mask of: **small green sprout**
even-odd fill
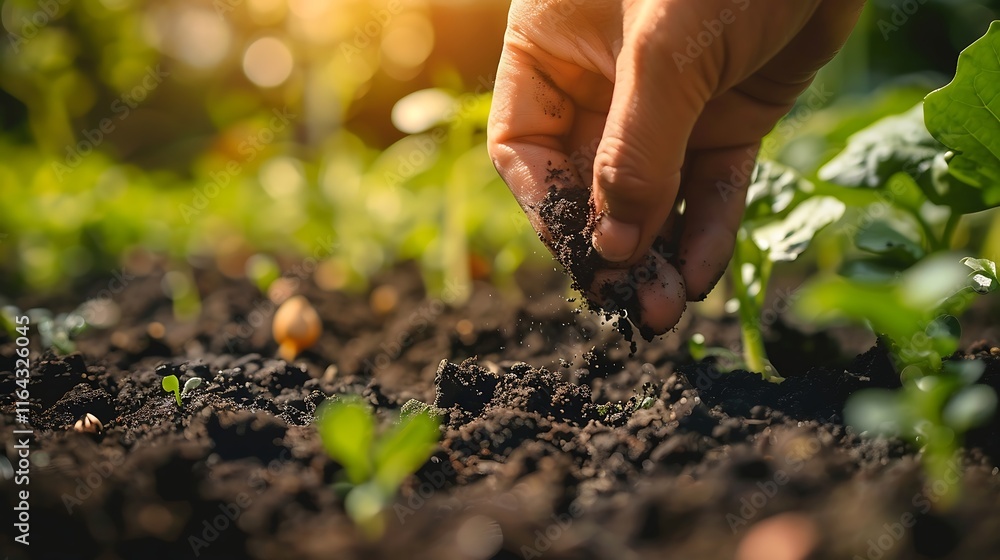
[[[738,232],[733,259],[729,268],[733,294],[731,305],[738,310],[742,335],[743,355],[736,365],[761,374],[764,379],[779,383],[783,380],[766,355],[762,327],[762,313],[774,263],[794,261],[806,250],[819,231],[838,220],[845,212],[845,204],[832,196],[814,196],[815,186],[793,170],[773,162],[763,161],[756,167],[748,189],[745,215]],[[696,342],[695,350],[693,357],[698,351]]]
[[[76,346],[73,340],[87,329],[89,325],[84,317],[81,307],[69,313],[61,313],[55,316],[50,310],[42,308],[33,308],[23,312],[15,306],[8,305],[0,308],[0,324],[12,337],[16,337],[14,317],[27,314],[30,318],[32,327],[37,329],[42,347],[46,350],[50,349],[61,355],[66,355],[76,351]]]
[[[866,324],[885,341],[902,382],[903,390],[868,389],[853,395],[845,407],[845,415],[849,424],[863,431],[905,437],[923,450],[925,466],[933,477],[942,477],[958,448],[963,433],[988,421],[997,406],[997,396],[991,387],[976,383],[986,367],[981,361],[949,359],[959,348],[961,328],[957,317],[969,307],[976,294],[1000,290],[993,261],[965,257],[961,263],[945,254],[920,262],[895,280],[876,282],[834,277],[816,280],[802,289],[795,309],[807,319],[820,323],[844,320]],[[945,500],[955,500],[954,490]]]
[[[163,378],[162,383],[162,388],[167,392],[173,392],[179,408],[183,406],[182,397],[186,396],[189,392],[201,385],[202,381],[201,377],[193,377],[187,380],[184,385],[183,390],[181,390],[178,379],[176,375],[170,375]]]
[[[334,486],[343,488],[346,493],[344,503],[346,512],[370,539],[378,538],[385,530],[382,513],[390,503],[405,480],[427,462],[437,445],[440,435],[440,421],[432,406],[420,410],[419,401],[409,401],[407,413],[381,433],[377,433],[375,416],[369,406],[357,397],[330,399],[321,406],[317,414],[317,428],[327,453],[343,467],[344,481]]]

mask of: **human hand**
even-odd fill
[[[647,337],[665,332],[677,323],[688,301],[703,299],[720,279],[732,255],[753,164],[763,136],[768,133],[845,42],[860,13],[865,0],[513,0],[497,78],[489,127],[489,150],[494,163],[536,229],[590,300],[605,309],[625,310]],[[676,211],[684,200],[683,216]]]

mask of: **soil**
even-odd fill
[[[538,212],[548,231],[548,236],[539,234],[571,280],[573,288],[582,294],[586,306],[616,327],[635,352],[634,335],[636,328],[643,340],[650,341],[656,336],[649,327],[643,324],[642,309],[638,296],[640,282],[651,282],[658,279],[657,264],[651,254],[630,266],[624,280],[595,282],[596,273],[603,269],[620,268],[602,257],[595,249],[591,240],[600,218],[595,209],[590,190],[578,188],[571,182],[572,171],[555,167],[550,163],[545,183],[550,183],[546,197],[538,208]],[[654,241],[651,249],[678,268],[684,262],[678,258],[677,247],[660,235]],[[681,220],[675,215],[671,220],[675,229],[681,225]],[[699,297],[699,301],[706,299],[705,294]]]
[[[569,170],[550,168],[545,182],[551,182],[547,195],[537,211],[548,229],[548,237],[539,234],[571,280],[571,287],[581,293],[587,307],[611,322],[631,345],[634,335],[633,325],[639,329],[644,339],[651,340],[651,333],[643,330],[637,286],[605,282],[598,286],[595,281],[596,272],[611,266],[595,249],[591,240],[599,220],[588,189],[573,188],[568,182]],[[634,279],[637,275],[632,273],[627,278]]]
[[[204,300],[197,321],[177,322],[157,272],[134,280],[117,297],[122,319],[113,329],[84,333],[71,356],[32,353],[31,415],[34,428],[30,489],[30,548],[22,547],[6,529],[0,543],[6,558],[415,559],[779,559],[1000,558],[1000,421],[969,434],[966,451],[945,480],[926,480],[914,451],[898,441],[862,438],[844,426],[841,415],[846,397],[861,388],[899,386],[885,353],[878,345],[855,357],[859,335],[803,334],[778,322],[769,351],[787,382],[774,386],[747,372],[719,373],[710,362],[691,362],[684,345],[691,332],[703,332],[709,344],[728,345],[739,336],[734,322],[687,315],[676,333],[632,349],[614,328],[562,299],[551,276],[524,276],[526,297],[517,298],[481,283],[467,303],[455,308],[427,295],[413,267],[402,267],[374,281],[381,294],[395,293],[390,307],[361,295],[322,291],[303,280],[298,287],[325,321],[319,343],[290,364],[278,359],[268,323],[275,307],[249,283],[202,271],[195,278]],[[447,409],[440,446],[386,512],[383,538],[370,540],[345,516],[342,498],[332,485],[342,468],[325,454],[312,423],[317,406],[332,394],[362,394],[386,424],[410,398]],[[979,307],[970,314],[964,357],[976,356],[988,364],[982,382],[1000,387],[995,308]],[[180,408],[159,386],[163,374],[205,378]],[[18,502],[10,468],[0,463],[5,528]],[[5,399],[0,416],[8,459],[15,464],[13,405]],[[88,412],[105,424],[101,436],[66,429]],[[0,372],[14,367],[12,340],[0,337]],[[13,393],[13,376],[2,373],[0,391]],[[54,300],[46,303],[57,311],[79,302]],[[957,487],[959,500],[947,508],[944,497]],[[799,549],[796,556],[779,556],[788,547]]]

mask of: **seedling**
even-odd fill
[[[774,263],[794,261],[807,249],[811,241],[820,230],[839,219],[844,214],[845,204],[835,198],[828,196],[813,196],[814,186],[791,169],[772,162],[762,162],[756,169],[748,190],[745,217],[739,231],[729,274],[734,294],[730,307],[738,308],[742,334],[743,354],[743,365],[751,371],[759,372],[766,380],[779,382],[783,380],[767,358],[761,328],[761,316]]]
[[[379,537],[384,531],[383,511],[390,503],[405,480],[414,473],[430,458],[440,437],[438,416],[430,410],[420,410],[419,406],[411,405],[409,411],[382,433],[376,433],[376,420],[369,406],[357,398],[329,399],[317,412],[317,428],[327,453],[343,467],[343,480],[340,486],[345,493],[344,504],[347,513],[370,539]]]
[[[848,187],[874,189],[884,211],[879,219],[865,220],[853,233],[855,246],[870,256],[848,262],[841,272],[846,278],[822,278],[801,291],[797,309],[808,318],[823,322],[840,319],[867,324],[886,343],[903,384],[902,391],[869,390],[853,396],[845,410],[849,423],[861,429],[904,436],[923,449],[927,470],[935,477],[942,477],[965,432],[991,418],[998,400],[991,387],[975,384],[985,368],[981,362],[947,359],[958,350],[960,326],[957,316],[967,309],[976,293],[991,293],[1000,287],[994,261],[965,257],[962,261],[947,253],[962,215],[1000,206],[1000,122],[995,104],[1000,66],[995,54],[1000,50],[1000,24],[994,21],[986,35],[961,53],[955,78],[950,84],[926,96],[924,103],[903,114],[885,118],[849,138],[846,149],[820,170],[820,178]],[[955,487],[950,486],[949,499],[954,499]]]
[[[845,150],[820,170],[820,178],[845,187],[874,189],[881,204],[888,209],[884,217],[863,220],[853,231],[855,245],[869,256],[848,262],[841,273],[854,278],[878,280],[892,277],[930,254],[948,250],[953,244],[956,228],[963,215],[1000,206],[1000,126],[997,113],[985,100],[996,100],[990,89],[998,86],[996,75],[1000,68],[995,54],[1000,48],[1000,23],[994,22],[985,36],[974,43],[960,55],[956,75],[951,83],[927,96],[925,101],[904,114],[885,118],[851,137]]]
[[[191,391],[201,385],[202,381],[201,377],[193,377],[187,380],[184,385],[183,390],[180,389],[179,381],[176,375],[168,375],[162,379],[162,387],[167,392],[173,392],[179,408],[183,406],[182,399],[185,396]]]
[[[959,347],[960,325],[956,318],[971,304],[975,293],[990,293],[1000,288],[994,263],[985,259],[964,258],[961,265],[948,255],[941,255],[920,263],[904,273],[895,281],[863,281],[836,277],[817,280],[802,289],[796,308],[805,318],[821,323],[844,320],[866,324],[886,343],[903,384],[901,392],[875,389],[860,392],[852,397],[845,410],[848,422],[858,429],[906,437],[924,450],[926,464],[932,475],[942,476],[955,452],[963,433],[989,420],[998,400],[991,387],[974,384],[983,372],[984,364],[977,361],[948,359]]]
[[[322,323],[318,314],[306,298],[300,295],[296,295],[285,301],[278,309],[274,316],[272,330],[274,339],[279,345],[278,356],[287,361],[292,361],[302,351],[312,346],[318,339],[322,332]]]
[[[63,355],[69,354],[75,351],[76,346],[73,340],[85,331],[89,326],[80,308],[69,313],[61,313],[55,316],[50,310],[42,308],[29,309],[25,314],[15,306],[9,305],[3,307],[0,311],[0,321],[5,329],[12,338],[17,337],[17,332],[15,328],[14,317],[26,314],[30,318],[33,329],[37,329],[42,347],[46,349],[52,349],[57,353]]]

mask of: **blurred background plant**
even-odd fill
[[[4,0],[0,12],[5,36],[0,53],[0,292],[12,297],[72,290],[121,271],[126,277],[149,270],[152,255],[163,255],[171,272],[164,285],[179,317],[196,315],[200,300],[191,286],[196,269],[214,267],[230,277],[249,277],[264,289],[290,263],[310,255],[319,261],[312,274],[323,289],[363,289],[371,275],[400,261],[417,260],[431,289],[461,300],[473,279],[482,278],[504,285],[525,261],[550,268],[552,261],[494,171],[483,146],[492,80],[502,41],[507,1],[489,0]],[[958,51],[981,35],[1000,12],[1000,0],[877,0],[870,3],[850,44],[765,143],[763,156],[798,170],[824,195],[836,190],[815,172],[845,146],[848,136],[888,114],[904,112],[953,73]],[[792,270],[836,269],[856,250],[831,226]],[[976,215],[959,224],[955,244],[969,243],[971,229],[988,227],[990,216]],[[847,219],[876,194],[859,188],[847,195],[851,197]],[[976,247],[969,254],[996,255],[995,247]]]

